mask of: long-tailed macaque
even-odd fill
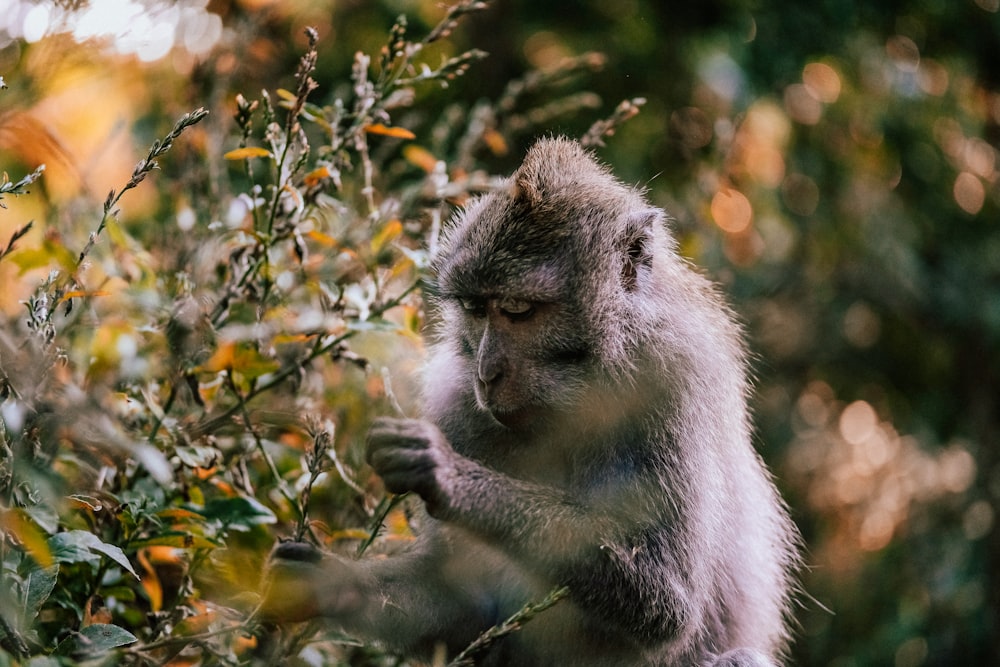
[[[747,402],[748,384],[740,330],[708,281],[679,256],[662,211],[649,205],[640,192],[621,183],[574,141],[548,138],[535,145],[505,187],[474,200],[445,230],[429,291],[439,320],[429,349],[423,419],[379,419],[370,430],[367,458],[389,491],[418,493],[428,513],[412,549],[387,558],[299,560],[295,545],[279,546],[275,553],[282,575],[266,607],[276,619],[324,615],[348,632],[407,655],[431,655],[436,647],[453,655],[491,626],[559,586],[568,586],[568,597],[493,645],[481,665],[769,665],[780,661],[788,639],[787,620],[797,537],[768,473],[752,447]]]

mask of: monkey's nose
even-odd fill
[[[485,368],[481,366],[478,372],[478,376],[480,381],[486,388],[496,384],[502,377],[502,370],[498,367],[487,367]]]
[[[499,383],[503,376],[503,369],[501,364],[495,363],[485,363],[481,361],[478,367],[478,378],[481,385],[481,389],[488,395],[494,391]]]

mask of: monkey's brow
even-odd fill
[[[526,270],[516,275],[508,273],[497,280],[484,281],[480,280],[451,281],[438,286],[438,295],[443,298],[455,299],[466,298],[488,299],[493,298],[507,298],[542,303],[553,303],[565,300],[567,296],[568,286],[563,276],[551,267],[541,267]]]
[[[451,298],[488,299],[507,299],[539,303],[553,303],[562,301],[565,296],[562,290],[540,289],[538,285],[524,284],[519,282],[507,284],[493,288],[487,286],[466,292],[453,294]]]

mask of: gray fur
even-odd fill
[[[788,640],[787,621],[797,536],[764,466],[752,447],[746,401],[748,389],[741,333],[710,283],[680,258],[661,211],[650,206],[639,192],[622,184],[573,141],[549,138],[535,144],[507,187],[471,203],[446,231],[437,263],[436,310],[441,317],[431,345],[425,380],[425,420],[378,420],[369,437],[369,460],[392,492],[417,491],[429,512],[413,550],[393,557],[349,562],[328,556],[320,566],[295,562],[295,575],[316,598],[302,609],[332,617],[346,629],[405,653],[429,655],[439,643],[452,655],[484,630],[559,585],[569,586],[571,596],[498,643],[481,664],[546,665],[767,665],[780,661]],[[523,301],[541,304],[524,323],[510,315]],[[486,304],[487,315],[463,312],[460,299]]]

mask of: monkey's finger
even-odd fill
[[[386,449],[375,452],[372,456],[371,465],[382,479],[386,489],[393,493],[403,493],[409,491],[414,491],[426,498],[426,494],[430,492],[434,484],[434,470],[436,466],[433,460],[429,457],[415,454],[406,450],[394,449]]]
[[[407,469],[418,470],[431,469],[434,465],[433,459],[426,454],[426,447],[410,447],[408,441],[400,442],[397,438],[392,441],[387,441],[380,446],[370,448],[367,453],[367,461],[379,474],[396,469],[403,470]]]
[[[420,420],[407,418],[381,417],[376,417],[372,423],[372,430],[390,430],[402,433],[416,433],[423,429],[425,423]]]
[[[423,433],[409,434],[403,434],[394,429],[385,429],[373,428],[367,435],[366,460],[369,464],[374,465],[373,460],[382,452],[388,450],[406,450],[419,452],[428,450],[431,444]]]
[[[399,494],[413,491],[426,500],[430,497],[433,487],[432,465],[426,464],[412,466],[408,468],[387,470],[380,475],[387,490],[392,493]]]

